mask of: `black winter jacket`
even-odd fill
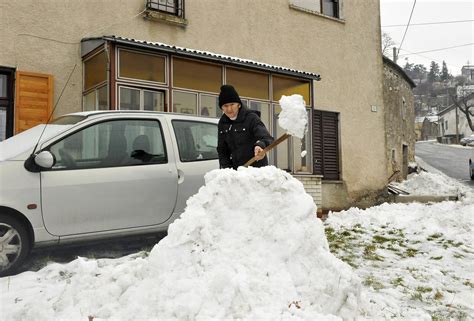
[[[254,147],[259,146],[263,149],[273,142],[273,138],[269,133],[257,113],[242,106],[240,109],[236,120],[232,121],[225,114],[221,116],[218,125],[218,145],[217,149],[219,157],[220,168],[232,168],[237,169],[237,167],[242,166],[254,156]],[[260,167],[268,165],[268,160],[266,156],[263,159],[252,164],[253,167]]]

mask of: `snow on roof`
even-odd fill
[[[310,78],[318,81],[322,79],[319,74],[303,71],[265,63],[259,62],[253,60],[235,57],[211,52],[188,48],[171,45],[159,42],[154,42],[129,38],[121,37],[112,35],[102,37],[104,40],[118,43],[139,45],[151,48],[159,48],[159,49],[176,53],[203,58],[222,61],[264,69],[301,77]],[[81,41],[93,40],[93,38],[84,39]]]

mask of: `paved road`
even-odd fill
[[[474,188],[474,181],[470,180],[468,162],[470,157],[474,162],[474,148],[463,147],[459,146],[452,146],[429,141],[427,142],[417,142],[415,146],[415,155],[421,158],[430,165],[446,174],[446,175],[459,180],[468,185]]]

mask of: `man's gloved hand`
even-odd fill
[[[265,153],[263,149],[259,146],[255,146],[254,149],[254,155],[256,160],[258,161],[264,158],[265,157]]]

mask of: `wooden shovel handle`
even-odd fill
[[[285,133],[272,143],[265,148],[263,150],[261,153],[266,153],[271,150],[286,139],[292,135]],[[243,165],[246,167],[247,167],[254,163],[256,160],[255,156],[248,161]]]

